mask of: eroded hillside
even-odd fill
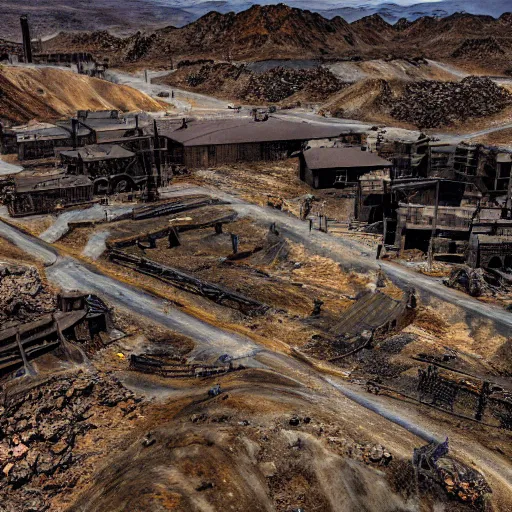
[[[58,69],[40,68],[0,67],[0,117],[12,123],[26,122],[33,119],[46,120],[73,115],[80,109],[98,110],[103,109],[115,109],[123,111],[143,110],[148,111],[157,111],[163,108],[158,102],[141,92],[126,86],[118,85],[98,79],[76,74],[72,72]]]

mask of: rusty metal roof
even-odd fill
[[[312,139],[331,138],[339,136],[343,131],[343,127],[316,125],[304,122],[293,122],[271,117],[266,121],[257,122],[250,118],[225,119],[210,121],[190,121],[187,128],[164,127],[159,129],[159,134],[187,146],[195,146],[252,143],[280,141],[304,141]]]
[[[352,168],[361,168],[376,169],[392,167],[392,163],[380,157],[374,153],[363,151],[359,148],[351,147],[343,147],[341,148],[313,148],[308,150],[303,153],[307,166],[311,169],[329,169]]]

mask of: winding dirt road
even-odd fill
[[[469,463],[476,463],[498,494],[500,502],[512,507],[512,466],[504,457],[482,446],[465,431],[461,432],[447,423],[438,424],[429,417],[422,415],[418,408],[362,392],[359,387],[334,377],[325,377],[317,370],[289,356],[268,351],[246,337],[218,328],[189,315],[172,306],[168,302],[105,275],[72,258],[60,256],[53,247],[41,240],[21,232],[0,220],[0,235],[45,264],[47,276],[50,281],[66,290],[79,290],[100,295],[111,303],[122,307],[194,340],[196,345],[192,356],[199,360],[212,360],[225,353],[237,358],[244,358],[249,365],[262,365],[301,384],[306,395],[311,399],[324,402],[325,406],[339,412],[341,421],[357,429],[404,457],[410,456],[413,447],[422,443],[418,439],[425,441],[449,436],[453,452]],[[268,223],[269,211],[262,209]]]

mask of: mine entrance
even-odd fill
[[[407,232],[405,242],[405,250],[418,249],[427,254],[428,250],[432,231],[430,230],[408,229]]]

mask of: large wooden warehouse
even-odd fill
[[[310,124],[305,122],[293,122],[271,117],[265,121],[258,121],[248,118],[227,119],[212,121],[192,121],[179,128],[159,128],[159,135],[167,138],[170,162],[190,168],[205,168],[243,161],[248,162],[277,160],[286,158],[294,152],[301,150],[304,142],[310,140],[338,137],[342,131],[342,127]]]

